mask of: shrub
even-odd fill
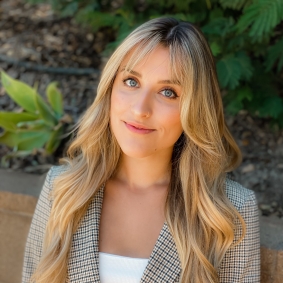
[[[247,109],[252,113],[261,117],[269,117],[283,126],[283,103],[282,94],[283,84],[282,79],[283,57],[283,0],[204,0],[200,1],[192,0],[130,0],[119,1],[107,0],[51,0],[47,1],[41,0],[27,0],[34,3],[43,2],[49,2],[55,10],[63,16],[75,17],[77,21],[92,28],[94,32],[103,27],[111,27],[116,34],[116,41],[108,46],[108,51],[113,49],[130,31],[143,22],[149,19],[165,15],[192,22],[199,26],[207,38],[215,58],[220,85],[223,91],[223,100],[228,113],[235,114],[242,109]]]
[[[1,82],[7,94],[22,108],[22,112],[0,112],[0,127],[4,129],[4,131],[0,136],[0,143],[4,144],[14,149],[14,151],[19,152],[21,156],[30,154],[36,149],[44,149],[44,153],[51,154],[59,147],[64,131],[64,126],[71,121],[69,116],[63,114],[63,109],[62,96],[56,85],[56,82],[50,83],[47,88],[46,92],[49,106],[37,92],[37,90],[22,82],[12,78],[3,71],[1,73]]]

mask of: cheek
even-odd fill
[[[111,94],[110,119],[110,125],[115,136],[119,135],[121,128],[120,130],[121,124],[121,120],[123,120],[125,113],[127,109],[127,102],[125,96],[115,88],[112,92]]]
[[[161,122],[165,130],[168,134],[173,134],[175,135],[182,132],[183,131],[181,123],[179,107],[173,107],[171,108],[170,108],[162,114],[160,122]]]
[[[121,113],[126,110],[128,106],[128,102],[126,98],[125,94],[116,87],[113,87],[113,89],[111,95],[111,111],[110,115],[118,114]]]

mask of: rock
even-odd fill
[[[93,42],[94,36],[92,33],[88,33],[86,36],[87,40],[91,42],[92,40]]]
[[[245,173],[243,174],[251,172],[255,170],[255,166],[253,164],[249,164],[245,166],[242,168],[242,173]]]
[[[243,146],[248,146],[250,142],[248,141],[250,140],[245,139],[244,138],[241,142]]]
[[[262,212],[262,215],[268,216],[275,211],[274,210],[271,206],[272,205],[266,204],[260,204],[259,207]]]
[[[278,205],[279,204],[275,201],[274,201],[271,203],[271,207],[276,208]]]
[[[261,210],[268,210],[272,207],[270,205],[266,204],[260,204],[259,207]]]
[[[274,152],[275,154],[280,156],[283,157],[283,144],[279,144],[279,146],[278,144]]]

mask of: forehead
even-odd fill
[[[144,58],[138,58],[135,53],[137,53],[133,49],[123,60],[121,64],[119,69],[122,71],[123,70],[133,72],[138,71],[155,72],[170,73],[171,64],[170,63],[170,55],[168,49],[163,47],[157,47],[149,53],[144,56],[142,57]]]
[[[181,61],[176,55],[172,53],[169,47],[165,47],[160,45],[150,48],[147,46],[141,45],[143,46],[138,45],[130,50],[124,58],[121,63],[119,69],[120,72],[124,70],[130,72],[142,70],[149,72],[155,75],[155,71],[161,73],[167,76],[168,79],[181,81],[181,72],[182,66],[179,66],[178,62]]]

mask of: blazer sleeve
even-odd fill
[[[31,275],[33,274],[41,257],[42,251],[42,244],[47,222],[50,214],[51,208],[50,192],[52,188],[53,170],[54,167],[52,167],[47,174],[47,176],[37,203],[30,228],[26,244],[24,259],[22,279],[22,283],[26,283],[30,282]]]
[[[259,215],[257,203],[255,195],[253,191],[247,190],[249,192],[242,206],[238,210],[246,224],[246,234],[243,240],[236,246],[229,249],[226,253],[223,261],[221,264],[219,271],[220,283],[260,283],[260,247],[259,224]],[[240,220],[236,221],[235,242],[241,235]]]

